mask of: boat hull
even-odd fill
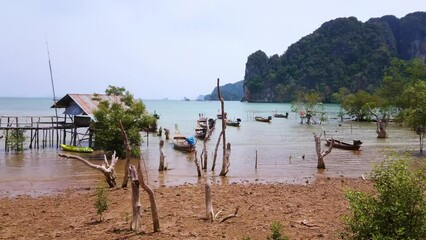
[[[270,115],[268,118],[260,117],[256,116],[255,119],[257,121],[261,122],[265,122],[270,123],[272,119],[272,118]]]
[[[72,146],[64,144],[61,144],[61,149],[64,151],[74,152],[85,153],[92,153],[93,151],[93,149],[88,147],[84,147]]]
[[[361,146],[362,142],[358,140],[354,140],[354,143],[352,144],[337,140],[334,140],[333,147],[342,149],[347,150],[359,150]],[[329,146],[331,143],[331,139],[326,139],[326,146]]]

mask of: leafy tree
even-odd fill
[[[127,91],[122,87],[109,86],[109,88],[105,91],[106,95],[110,97],[109,100],[102,100],[98,97],[99,103],[97,109],[94,113],[96,120],[93,124],[93,128],[95,131],[95,148],[110,151],[115,151],[120,158],[125,158],[124,144],[119,127],[119,122],[121,121],[127,134],[131,148],[132,157],[136,157],[140,156],[140,148],[142,141],[140,134],[140,130],[148,128],[156,128],[156,118],[146,112],[145,106],[141,100],[137,100]]]
[[[5,146],[9,149],[12,149],[18,152],[19,151],[23,151],[24,149],[24,145],[26,138],[24,132],[25,134],[25,130],[21,129],[18,129],[7,132],[5,129],[4,131],[4,135],[6,135],[8,139],[7,140],[7,146]]]
[[[390,67],[386,68],[385,75],[383,80],[383,84],[379,90],[378,88],[378,94],[382,99],[386,100],[386,105],[390,105],[395,107],[401,112],[406,106],[406,99],[402,95],[403,89],[408,86],[415,83],[417,81],[426,79],[426,66],[421,59],[414,59],[409,61],[405,61],[400,59],[394,59],[392,61]]]
[[[346,227],[345,232],[341,235],[345,239],[407,239],[426,239],[426,201],[424,197],[426,189],[426,170],[424,167],[416,170],[410,171],[407,159],[401,157],[394,159],[389,159],[376,166],[372,173],[372,179],[377,193],[366,193],[353,190],[349,190],[345,193],[350,205],[351,214],[344,217],[344,222]]]
[[[370,115],[370,111],[369,107],[370,105],[373,109],[377,106],[379,102],[379,98],[377,96],[367,93],[366,91],[360,90],[354,94],[350,94],[348,95],[342,100],[341,105],[344,110],[351,116],[355,116],[358,121],[363,121],[368,119]]]
[[[405,105],[404,109],[399,116],[403,123],[415,130],[419,136],[420,150],[420,154],[424,154],[423,153],[424,140],[426,132],[426,81],[418,81],[411,85],[406,87],[401,95],[402,99],[404,99]]]
[[[306,118],[307,125],[311,123],[311,119],[315,116],[319,116],[320,121],[325,121],[325,109],[321,102],[321,97],[317,92],[313,91],[309,93],[304,93],[300,90],[298,98],[298,101],[292,103],[291,106],[291,111],[299,115],[301,119],[301,123],[303,123],[303,119]]]
[[[415,130],[419,136],[420,148],[420,153],[423,153],[423,147],[426,125],[426,64],[420,59],[415,59],[408,61],[394,59],[390,67],[386,71],[384,79],[384,85],[379,89],[378,93],[380,97],[385,100],[384,106],[391,106],[397,108],[397,113],[396,120],[403,123]]]

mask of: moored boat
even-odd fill
[[[198,128],[195,128],[195,136],[200,139],[204,139],[207,133],[207,128],[200,127],[196,127]]]
[[[361,146],[362,142],[359,140],[353,140],[353,142],[352,144],[338,140],[334,140],[333,147],[348,150],[359,150],[359,149]],[[326,146],[328,146],[330,145],[332,141],[331,138],[326,138]]]
[[[289,115],[287,111],[286,114],[280,114],[278,113],[274,114],[274,117],[277,118],[288,118],[288,114]]]
[[[272,118],[271,116],[266,117],[268,118],[257,116],[255,116],[255,120],[261,122],[269,122],[267,123],[271,122]]]
[[[62,149],[62,150],[67,151],[73,152],[88,153],[92,153],[93,151],[93,149],[89,147],[72,146],[70,145],[62,144],[60,145]]]
[[[238,118],[235,120],[231,120],[229,119],[225,121],[226,125],[231,126],[240,127],[241,120],[242,119]]]
[[[174,138],[173,136],[173,141],[174,147],[175,149],[187,152],[191,152],[195,151],[196,139],[192,137],[187,137],[183,135],[178,132],[176,132]]]

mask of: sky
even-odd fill
[[[426,2],[422,0],[310,0],[287,1],[283,0],[193,0],[157,0],[153,1],[139,0],[0,0],[0,97],[53,97],[60,98],[69,93],[103,93],[110,85],[124,88],[139,99],[195,99],[199,96],[211,93],[220,78],[220,85],[243,80],[248,56],[260,49],[269,56],[276,54],[282,55],[290,45],[316,30],[325,22],[342,17],[354,17],[363,22],[371,18],[393,15],[399,18],[413,12],[426,10]],[[49,69],[49,58],[52,70],[53,88]]]

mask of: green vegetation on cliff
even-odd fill
[[[246,73],[244,79],[244,100],[252,102],[290,102],[296,99],[300,93],[314,91],[320,94],[324,102],[332,102],[332,94],[338,92],[340,88],[345,88],[354,93],[361,90],[371,93],[381,86],[383,81],[384,71],[390,65],[393,58],[408,60],[416,57],[426,60],[426,12],[416,12],[399,19],[393,16],[386,16],[379,18],[373,18],[364,23],[359,21],[354,17],[336,19],[325,23],[317,30],[293,44],[280,56],[276,54],[269,58],[262,50],[257,51],[249,56],[246,65]]]

